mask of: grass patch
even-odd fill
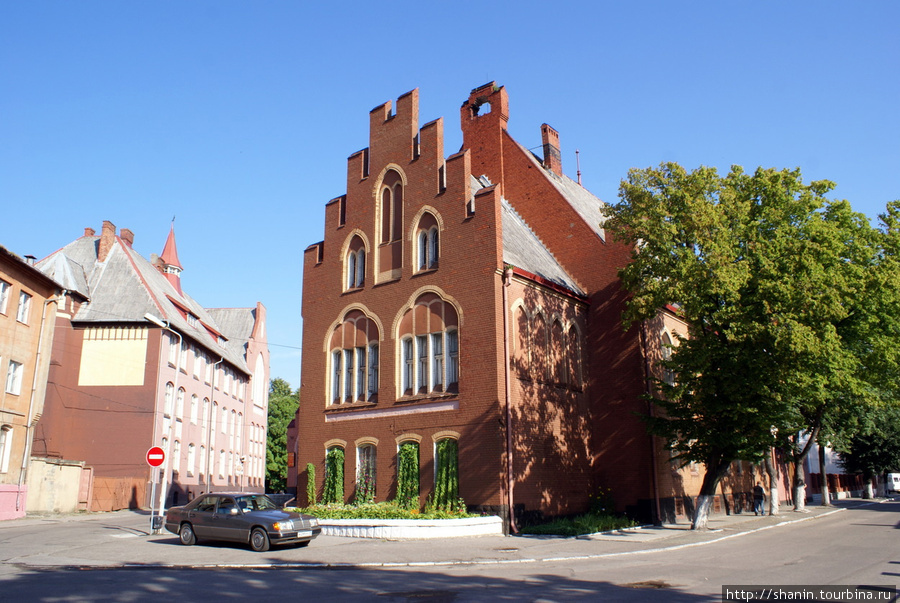
[[[395,502],[381,502],[356,505],[336,504],[326,504],[314,505],[304,508],[285,508],[288,510],[312,515],[320,519],[419,519],[423,520],[440,519],[452,519],[481,516],[461,511],[429,510],[409,509],[404,508]]]
[[[523,527],[519,531],[524,534],[572,536],[582,535],[608,531],[637,526],[636,522],[626,517],[606,514],[589,513],[572,518],[560,518],[544,524]]]

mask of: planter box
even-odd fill
[[[357,538],[372,538],[393,540],[404,539],[422,539],[490,535],[503,535],[502,519],[495,516],[469,518],[426,520],[387,520],[365,519],[319,519],[323,535]]]

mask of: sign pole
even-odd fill
[[[162,447],[154,446],[147,451],[146,458],[148,464],[153,470],[153,478],[151,488],[151,530],[153,534],[157,534],[161,533],[163,524],[163,519],[160,508],[158,513],[156,496],[157,486],[159,479],[159,473],[156,469],[165,462],[166,454]]]

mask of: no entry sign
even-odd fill
[[[165,459],[165,452],[162,448],[158,447],[151,447],[148,451],[146,457],[147,463],[152,467],[156,467],[160,466],[164,463]]]

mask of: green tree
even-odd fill
[[[724,178],[713,168],[702,167],[690,172],[671,162],[654,169],[632,170],[620,187],[620,202],[610,209],[606,225],[618,238],[634,245],[633,261],[619,272],[630,297],[624,316],[625,326],[654,317],[664,304],[676,304],[680,316],[688,325],[690,334],[675,347],[665,367],[675,376],[674,384],[658,381],[655,402],[664,412],[648,420],[651,433],[665,437],[681,462],[702,462],[706,469],[691,527],[705,529],[710,505],[718,483],[734,460],[762,461],[773,444],[793,444],[796,460],[809,451],[798,446],[798,434],[805,431],[814,441],[833,408],[865,396],[868,373],[861,357],[873,314],[859,298],[873,285],[872,268],[878,261],[877,233],[862,214],[853,213],[847,201],[830,201],[823,196],[834,187],[828,180],[803,184],[799,170],[757,169],[752,175],[735,165]]]
[[[270,381],[266,457],[266,482],[268,491],[275,492],[285,490],[287,483],[287,459],[288,455],[287,444],[287,426],[295,417],[299,404],[299,391],[293,393],[289,383],[282,379],[276,378]]]
[[[893,405],[873,408],[865,418],[862,428],[839,447],[840,464],[847,473],[860,473],[867,484],[863,497],[872,498],[871,482],[874,477],[883,473],[900,471],[900,408]]]

